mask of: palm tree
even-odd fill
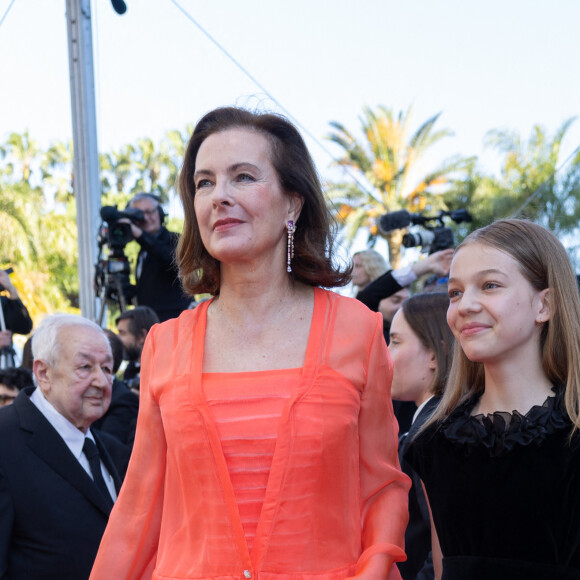
[[[0,147],[0,157],[8,159],[8,163],[4,167],[4,173],[9,176],[15,181],[22,181],[29,183],[30,179],[35,163],[38,159],[41,152],[38,142],[30,138],[28,130],[21,134],[11,133],[4,145]]]
[[[468,178],[463,182],[462,202],[470,211],[474,219],[473,227],[482,227],[496,219],[510,217],[523,217],[541,223],[559,235],[565,235],[575,230],[580,219],[580,147],[564,162],[561,158],[562,143],[575,118],[565,120],[551,139],[541,126],[535,125],[528,140],[522,139],[516,132],[504,130],[490,130],[486,136],[486,146],[493,148],[503,156],[499,177],[481,174],[474,165],[470,169]],[[456,195],[457,191],[450,190],[444,197]]]
[[[364,141],[360,141],[343,125],[335,121],[330,123],[333,130],[327,138],[339,145],[345,154],[336,163],[353,171],[356,177],[351,174],[352,181],[330,184],[327,192],[337,218],[345,226],[344,233],[347,242],[351,242],[361,227],[369,231],[369,243],[373,245],[379,232],[376,221],[381,214],[405,208],[413,212],[425,210],[431,211],[444,208],[443,199],[439,194],[456,174],[467,167],[467,160],[457,157],[443,163],[433,171],[425,172],[423,165],[427,152],[442,139],[452,134],[448,129],[435,129],[440,113],[431,117],[411,134],[411,106],[407,111],[396,114],[386,106],[379,106],[376,111],[366,106],[360,119]],[[389,257],[392,268],[400,264],[400,248],[403,231],[398,230],[384,234],[389,246]]]

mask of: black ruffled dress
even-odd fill
[[[446,420],[423,431],[410,445],[405,458],[419,474],[426,487],[443,555],[443,580],[580,580],[580,437],[568,442],[572,425],[565,412],[561,399],[561,389],[556,389],[556,396],[548,398],[542,406],[535,406],[525,416],[518,413],[495,413],[491,415],[470,415],[480,396],[467,399]]]

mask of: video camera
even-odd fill
[[[405,210],[390,212],[380,217],[378,221],[378,227],[381,234],[386,234],[394,230],[406,228],[412,225],[420,225],[425,229],[416,233],[408,233],[403,236],[402,246],[409,248],[421,246],[423,250],[431,254],[438,251],[454,247],[454,237],[453,230],[445,226],[443,218],[448,217],[456,223],[471,222],[472,218],[467,209],[459,209],[450,212],[441,210],[438,215],[432,216],[410,213]],[[427,225],[434,221],[437,225]]]
[[[102,234],[106,238],[106,242],[111,249],[123,249],[133,238],[131,230],[131,225],[128,223],[119,222],[120,219],[126,218],[133,222],[143,222],[145,218],[144,214],[140,209],[129,207],[122,211],[118,211],[117,206],[103,206],[100,211],[101,219],[109,225]]]
[[[105,299],[117,303],[121,312],[125,311],[127,304],[134,295],[134,287],[130,281],[130,263],[124,251],[125,246],[134,239],[131,229],[131,224],[118,221],[125,217],[132,222],[143,222],[145,217],[143,212],[136,208],[128,207],[122,211],[118,210],[116,206],[103,206],[100,211],[102,222],[98,233],[99,255],[95,270],[95,286],[97,294],[101,300],[101,310],[99,322],[101,322],[104,315]],[[108,249],[107,255],[103,257],[103,249],[105,245]]]

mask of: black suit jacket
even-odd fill
[[[5,322],[6,328],[16,334],[27,334],[32,330],[33,324],[28,311],[20,299],[10,299],[6,296],[0,296],[0,306],[2,309]]]
[[[405,548],[407,555],[407,561],[397,564],[404,580],[434,579],[434,573],[431,555],[431,534],[429,510],[420,478],[404,458],[405,453],[418,431],[432,414],[440,401],[440,398],[432,397],[424,406],[406,434],[401,435],[399,442],[399,457],[402,470],[412,479],[412,486],[409,492],[409,522],[405,534]]]
[[[109,515],[109,508],[91,478],[71,452],[64,441],[29,398],[34,389],[29,387],[20,393],[13,404],[0,410],[0,580],[87,580],[89,576]],[[128,462],[128,450],[109,435],[93,432],[102,460],[113,478],[118,492]]]
[[[175,252],[179,236],[163,227],[155,237],[145,231],[137,241],[141,246],[138,260],[139,264],[142,253],[146,253],[136,287],[137,305],[151,307],[157,314],[161,322],[177,316],[190,305],[191,299],[184,294],[178,275],[178,271],[175,261]]]
[[[98,430],[107,433],[126,445],[133,445],[134,438],[139,405],[139,397],[127,387],[125,382],[115,378],[113,382],[111,402],[109,408],[103,417],[92,424],[91,429],[93,431]]]

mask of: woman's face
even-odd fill
[[[352,284],[362,288],[368,284],[371,281],[365,269],[363,261],[359,254],[353,257]]]
[[[402,308],[393,317],[390,329],[390,340],[388,349],[394,364],[394,372],[391,390],[392,399],[415,402],[418,406],[430,396],[429,390],[436,367],[436,363],[433,351],[424,346],[406,320]]]
[[[286,266],[287,224],[289,220],[297,221],[301,206],[299,197],[285,194],[281,189],[277,175],[270,158],[270,144],[265,136],[252,130],[237,128],[210,135],[202,144],[197,154],[194,181],[196,190],[194,205],[203,243],[210,255],[224,264],[264,261],[270,265],[279,263],[281,269]]]
[[[485,363],[507,362],[533,360],[540,356],[539,346],[540,324],[549,320],[548,290],[536,291],[522,274],[518,262],[508,254],[485,244],[474,242],[457,250],[451,265],[449,284],[450,304],[447,317],[449,326],[469,360]]]

